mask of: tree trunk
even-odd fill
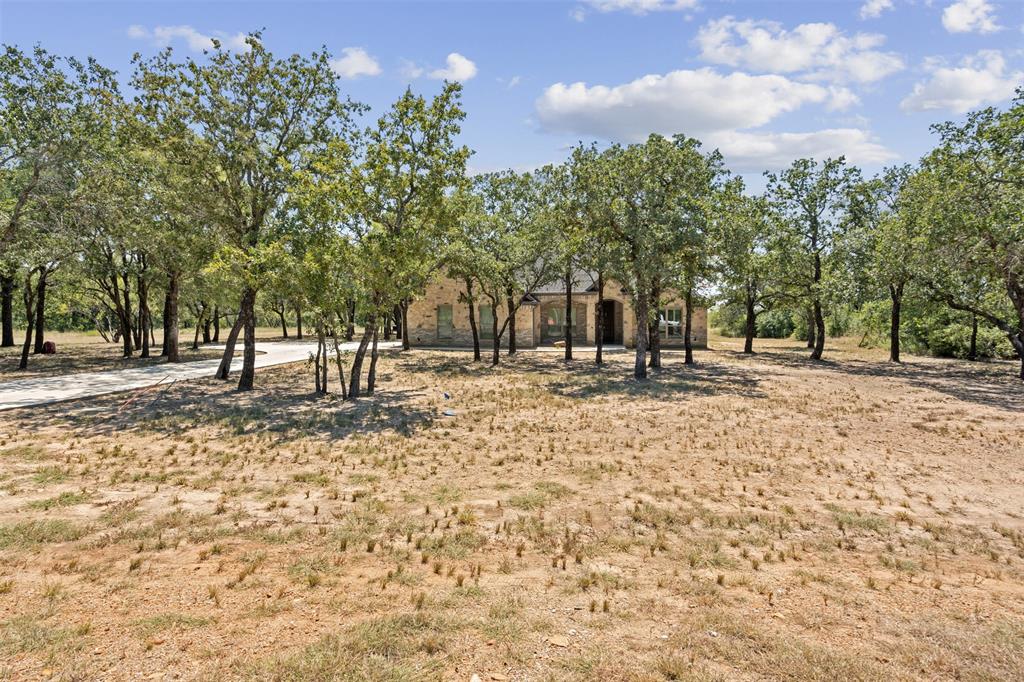
[[[326,338],[322,320],[317,322],[315,329],[317,337],[317,347],[315,357],[315,391],[319,394],[325,394],[328,392],[327,381],[327,357]]]
[[[235,347],[238,336],[242,328],[244,320],[241,312],[237,315],[226,341],[224,353],[215,378],[224,380],[228,379],[230,371],[230,367],[233,360]]]
[[[179,314],[178,310],[179,290],[179,273],[170,273],[168,277],[168,289],[165,303],[164,332],[164,354],[169,362],[179,362]]]
[[[689,365],[694,365],[693,350],[691,338],[692,324],[692,286],[687,288],[685,296],[685,318],[684,331],[684,364]]]
[[[901,283],[897,285],[889,284],[889,290],[892,304],[891,309],[890,332],[890,361],[896,363],[901,363],[900,352],[900,340],[901,310],[904,285]]]
[[[819,299],[814,299],[813,308],[815,327],[815,338],[814,349],[810,357],[815,360],[819,360],[822,358],[825,341],[825,326],[822,307]]]
[[[807,327],[808,331],[807,348],[812,349],[816,346],[816,323],[813,306],[807,309]]]
[[[212,317],[213,319],[213,332],[212,343],[219,343],[220,329],[220,319],[219,306],[215,304]]]
[[[125,357],[130,357],[139,344],[134,343],[135,337],[135,330],[133,327],[133,319],[131,305],[130,293],[127,273],[122,273],[123,318],[122,323],[124,336]]]
[[[15,285],[15,276],[4,276],[0,277],[0,325],[2,325],[2,335],[0,335],[0,347],[13,347],[15,344],[13,322],[13,297]]]
[[[244,331],[243,364],[240,374],[238,386],[239,391],[253,390],[255,365],[255,307],[256,291],[247,285],[243,291],[240,315],[244,320],[243,327]]]
[[[492,366],[498,366],[500,359],[500,338],[498,332],[499,328],[498,323],[498,306],[493,300],[491,304],[493,344],[492,362]]]
[[[465,282],[467,294],[469,322],[472,334],[473,344],[474,361],[479,361],[481,358],[479,336],[479,332],[477,326],[475,311],[475,306],[472,289],[472,280],[469,278],[465,278]]]
[[[1019,356],[1021,365],[1019,374],[1019,378],[1024,382],[1024,330],[1011,337],[1011,343],[1015,349]]]
[[[972,328],[970,340],[970,344],[968,358],[971,362],[977,360],[977,345],[978,323],[977,315],[972,313]]]
[[[391,341],[393,318],[393,311],[390,312],[385,314],[383,321],[383,337],[385,341]]]
[[[355,326],[356,304],[354,299],[348,302],[348,316],[346,328],[345,339],[346,341],[351,342],[354,336]]]
[[[302,312],[301,305],[297,304],[295,305],[296,321],[296,336],[297,340],[303,340]]]
[[[401,327],[402,349],[408,351],[411,347],[408,326],[408,312],[409,300],[405,299],[400,303],[401,309]]]
[[[289,336],[284,313],[285,313],[285,306],[282,304],[280,308],[275,311],[278,314],[282,330],[282,334],[285,339],[289,338]],[[319,339],[319,332],[318,333],[318,341]]]
[[[32,281],[33,274],[35,270],[29,270],[24,282],[23,299],[27,324],[26,333],[19,363],[19,369],[27,369],[30,349],[32,343],[35,320],[35,298],[37,294],[37,290]]]
[[[599,270],[597,284],[597,308],[595,317],[596,321],[595,340],[596,349],[595,356],[595,364],[599,365],[603,364],[603,358],[604,314],[604,286],[603,273]]]
[[[662,367],[661,358],[660,319],[659,299],[660,297],[660,287],[656,284],[652,284],[650,301],[650,305],[653,306],[654,319],[650,324],[648,341],[650,352],[650,357],[649,366],[652,368],[658,368]]]
[[[378,348],[378,326],[374,324],[371,349],[371,358],[367,380],[367,395],[373,395],[375,390],[376,368],[379,355]]]
[[[45,331],[45,307],[47,280],[48,273],[45,267],[41,272],[37,284],[37,290],[35,304],[35,313],[34,336],[33,354],[41,354],[43,351]]]
[[[371,316],[365,328],[354,358],[352,367],[350,371],[350,383],[348,395],[349,399],[357,399],[360,394],[360,389],[361,369],[366,350],[373,332],[372,327],[376,327],[376,322],[375,318]]]
[[[137,291],[139,302],[139,332],[141,343],[141,352],[140,357],[145,358],[150,358],[150,337],[149,330],[151,322],[151,316],[148,304],[148,284],[145,278],[140,275],[137,279]]]
[[[517,347],[515,317],[515,309],[513,301],[513,297],[510,293],[507,297],[508,330],[510,335],[509,340],[508,355],[512,356],[517,353]]]
[[[340,345],[338,340],[336,327],[332,325],[331,334],[335,352],[335,358],[342,395],[342,399],[345,400],[348,398],[348,390],[345,380]]]
[[[393,307],[392,313],[392,317],[395,327],[395,332],[396,338],[401,339],[404,337],[404,323],[402,311],[403,305],[400,303]]]
[[[634,378],[639,380],[647,378],[647,359],[648,335],[650,322],[649,317],[649,299],[646,292],[640,291],[634,295],[636,322]]]
[[[567,270],[565,276],[565,287],[566,291],[565,304],[565,321],[564,340],[565,344],[564,353],[564,361],[569,362],[573,360],[572,335],[572,329],[571,320],[573,311],[572,306],[572,275],[571,270]]]
[[[195,326],[193,342],[191,346],[191,350],[196,352],[199,348],[199,341],[205,313],[205,303],[201,302],[197,310],[197,317]]]
[[[746,354],[753,354],[753,340],[756,333],[756,323],[755,302],[754,297],[749,287],[747,289],[745,302],[746,308],[745,333],[744,348],[743,352]]]
[[[169,332],[170,314],[169,310],[170,304],[170,274],[169,276],[168,286],[165,292],[165,297],[162,316],[163,331],[160,357],[167,357],[168,353]]]

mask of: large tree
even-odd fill
[[[772,308],[779,298],[775,274],[776,262],[770,251],[772,233],[777,224],[768,202],[762,197],[753,197],[745,194],[741,183],[733,183],[723,192],[721,208],[716,225],[716,262],[720,279],[721,293],[727,303],[741,306],[744,312],[744,353],[752,354],[758,316]]]
[[[480,198],[482,209],[479,226],[473,231],[475,241],[472,251],[476,259],[475,268],[481,296],[489,302],[492,340],[492,364],[497,365],[500,360],[501,339],[508,329],[510,352],[514,350],[515,319],[527,293],[553,278],[558,259],[550,233],[550,224],[541,210],[541,193],[539,179],[532,174],[507,171],[476,176],[473,185]],[[503,318],[500,311],[504,304],[505,309]]]
[[[378,295],[379,307],[372,315],[377,324],[398,305],[400,311],[403,348],[409,349],[408,327],[405,319],[409,300],[422,289],[441,263],[441,230],[437,228],[446,193],[461,183],[470,151],[456,142],[465,114],[461,104],[462,85],[446,81],[440,93],[430,100],[408,89],[374,125],[365,130],[361,162],[354,165],[348,183],[348,198],[354,219],[362,223],[361,233],[372,234],[375,228],[382,228],[386,233],[374,239],[387,240],[390,251],[381,253],[385,259],[383,275],[397,291],[397,300],[385,299]]]
[[[1024,215],[1021,208],[1024,204],[1024,90],[1018,90],[1017,97],[1005,112],[990,108],[972,113],[963,124],[946,123],[935,127],[941,139],[940,146],[923,160],[921,170],[909,182],[914,198],[907,210],[921,213],[923,232],[923,280],[933,296],[955,309],[966,312],[985,320],[1005,333],[1021,360],[1020,378],[1024,381]],[[979,281],[988,285],[979,288]]]
[[[786,267],[783,278],[791,296],[810,309],[809,325],[813,325],[814,342],[811,359],[820,360],[824,350],[826,332],[825,321],[826,310],[840,294],[836,282],[844,273],[840,244],[845,229],[848,225],[848,207],[853,189],[860,180],[860,172],[841,157],[820,162],[813,159],[798,159],[780,174],[767,173],[767,195],[781,218],[779,235],[774,247],[784,254],[782,260]]]
[[[229,337],[218,376],[226,379],[238,334],[244,330],[243,364],[238,385],[239,391],[252,389],[255,364],[255,302],[261,280],[247,263],[262,260],[257,252],[266,247],[270,223],[296,176],[317,160],[317,154],[341,131],[350,129],[350,115],[355,105],[341,97],[326,51],[277,59],[263,44],[258,32],[247,37],[245,50],[229,51],[216,40],[203,61],[174,62],[170,48],[150,60],[137,59],[133,85],[139,92],[138,105],[151,124],[158,127],[164,140],[163,153],[194,175],[196,185],[207,190],[195,198],[210,224],[218,229],[226,246],[223,256],[242,265],[241,295],[238,317]]]
[[[607,202],[597,213],[602,224],[606,225],[616,256],[612,275],[624,285],[631,297],[636,319],[634,377],[643,380],[647,375],[647,354],[650,347],[654,366],[661,366],[657,341],[651,349],[651,329],[657,330],[658,302],[671,281],[678,263],[679,250],[685,245],[687,226],[707,209],[704,203],[713,173],[715,156],[702,155],[699,142],[680,134],[670,139],[659,135],[651,135],[646,142],[625,147],[614,145],[602,154],[600,160],[587,165],[585,183],[603,188],[595,192]]]

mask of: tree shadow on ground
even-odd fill
[[[234,380],[224,382],[209,378],[183,381],[169,387],[143,390],[9,412],[19,429],[32,430],[50,427],[72,430],[82,434],[113,436],[120,432],[151,433],[155,436],[188,435],[191,430],[209,427],[224,429],[229,436],[262,435],[280,443],[310,437],[323,437],[338,439],[357,434],[394,433],[407,436],[430,426],[439,415],[437,408],[424,400],[425,392],[388,388],[386,376],[381,376],[376,394],[353,401],[342,401],[339,395],[317,396],[306,383],[294,382],[294,364],[290,371],[287,365],[260,372],[255,391],[240,393],[236,391]],[[336,376],[332,376],[331,388],[338,388]]]
[[[723,350],[718,352],[731,359],[759,362],[786,368],[812,370],[825,370],[856,377],[873,377],[902,382],[913,387],[937,392],[959,400],[983,406],[1012,411],[1024,412],[1024,384],[1017,376],[1017,367],[1014,361],[986,361],[972,362],[949,359],[907,356],[902,364],[854,358],[831,359],[827,356],[821,360],[811,360],[806,349],[792,349],[761,351],[751,356],[737,351]]]
[[[649,369],[647,380],[635,380],[632,371],[632,363],[614,362],[598,366],[590,356],[581,356],[567,364],[560,357],[537,353],[521,353],[511,357],[504,354],[498,367],[491,367],[488,358],[479,363],[454,353],[440,359],[432,358],[430,364],[412,355],[399,358],[396,367],[405,371],[431,373],[439,381],[446,377],[469,377],[476,374],[491,373],[504,376],[514,381],[518,376],[540,378],[542,387],[556,395],[573,398],[617,397],[624,398],[647,397],[658,399],[689,396],[732,395],[750,398],[761,398],[767,395],[760,387],[761,378],[753,368],[707,361],[686,367],[676,355],[665,353],[666,365],[659,369]]]

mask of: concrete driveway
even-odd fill
[[[219,358],[184,363],[152,365],[134,369],[89,372],[11,381],[0,383],[0,411],[36,405],[40,405],[134,390],[157,385],[166,385],[179,380],[214,376],[220,362]],[[316,342],[277,342],[257,343],[256,369],[305,360],[316,350]],[[242,358],[235,356],[230,371],[236,375],[241,370]],[[377,344],[380,349],[400,347],[400,342],[391,341]],[[342,343],[342,351],[356,350],[358,342]],[[206,348],[224,349],[224,345]],[[241,350],[241,343],[235,349]]]

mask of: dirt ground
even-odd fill
[[[119,396],[0,414],[0,675],[12,679],[472,680],[848,680],[1024,680],[1024,390],[1010,363],[973,364],[911,357],[904,366],[889,366],[881,353],[844,341],[817,364],[794,342],[760,343],[761,354],[744,358],[735,340],[718,340],[688,369],[674,353],[645,384],[630,380],[631,355],[615,354],[601,370],[583,356],[567,368],[556,354],[522,354],[495,369],[472,363],[465,353],[417,351],[383,355],[378,394],[354,404],[312,396],[312,371],[300,364],[258,371],[256,391],[241,396],[213,379],[179,383],[155,402],[137,401],[118,414]]]

